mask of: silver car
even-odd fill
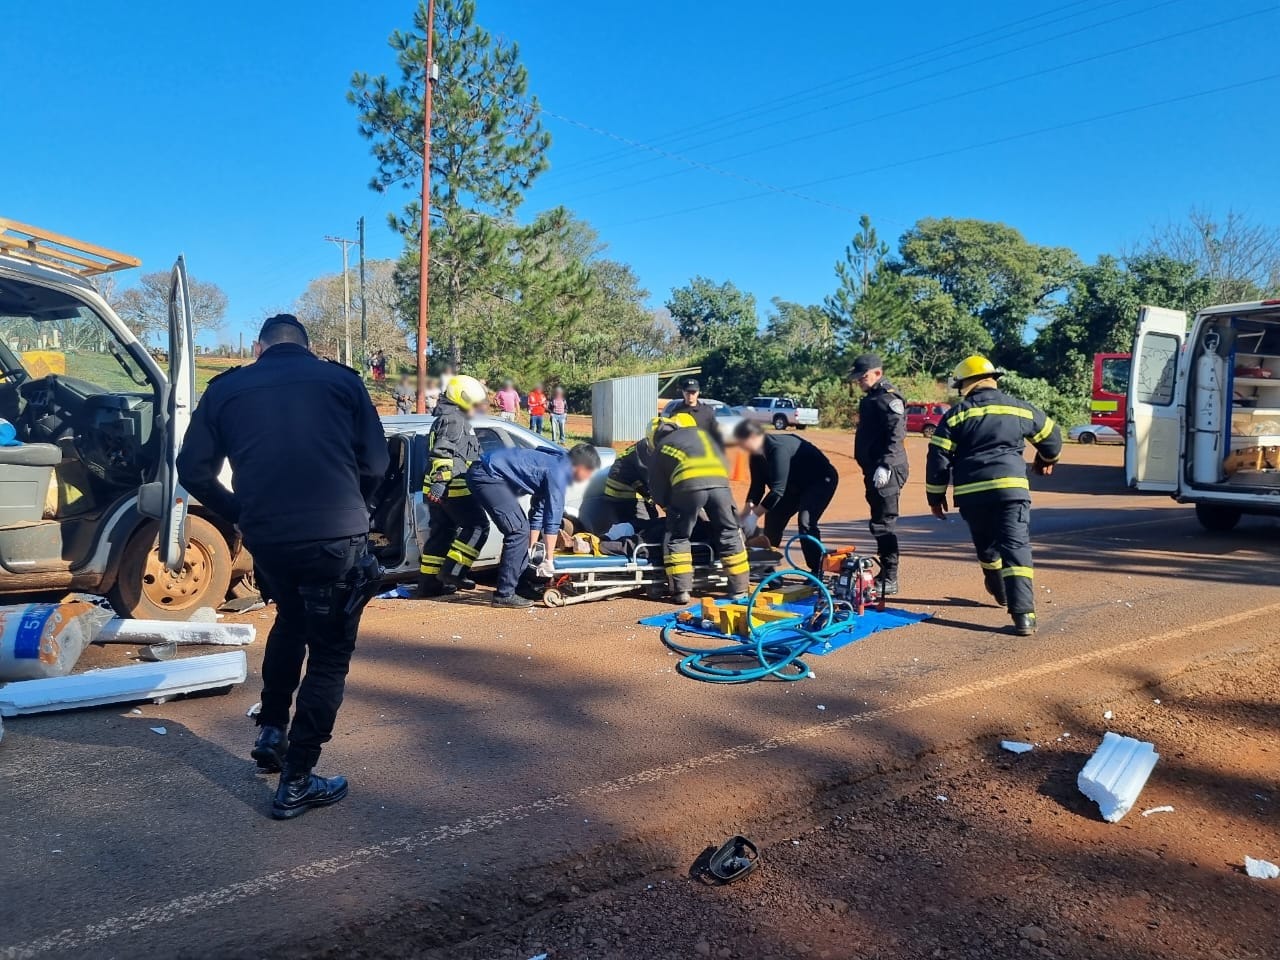
[[[1124,436],[1112,427],[1098,424],[1085,424],[1071,428],[1068,432],[1069,439],[1082,444],[1103,443],[1124,443]]]

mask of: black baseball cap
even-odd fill
[[[855,360],[850,372],[850,378],[855,379],[860,378],[870,371],[877,369],[883,369],[883,361],[879,355],[872,353],[869,353],[858,356]]]
[[[267,331],[273,327],[280,325],[292,326],[301,332],[305,342],[309,342],[309,337],[305,326],[292,314],[280,313],[267,318],[261,327],[258,340],[265,340]]]
[[[700,385],[698,380],[693,377],[688,377],[681,382],[681,386],[680,388],[682,392],[693,392],[700,391]]]

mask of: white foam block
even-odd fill
[[[62,677],[13,682],[0,686],[0,716],[12,716],[169,697],[203,690],[216,689],[244,682],[247,676],[247,660],[244,651],[234,651],[160,662],[135,664]]]
[[[142,645],[165,642],[173,642],[179,645],[219,645],[240,646],[252,643],[256,637],[256,628],[250,624],[207,622],[186,622],[151,620],[126,620],[116,619],[104,626],[98,638],[115,640]]]
[[[1280,867],[1271,862],[1246,856],[1245,861],[1245,869],[1248,876],[1258,879],[1275,879],[1280,878]]]
[[[1078,775],[1078,787],[1084,795],[1098,804],[1103,820],[1114,823],[1123,818],[1135,804],[1159,758],[1153,744],[1107,731],[1097,750]]]
[[[1006,751],[1018,754],[1029,752],[1034,748],[1034,744],[1018,741],[1005,740],[1001,742],[1001,747]]]

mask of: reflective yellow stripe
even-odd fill
[[[1033,568],[1020,566],[1010,566],[1004,568],[1001,573],[1003,577],[1021,577],[1031,579],[1033,578]]]
[[[723,462],[716,453],[708,436],[700,430],[699,435],[704,447],[704,454],[697,456],[692,456],[686,452],[672,445],[663,445],[662,452],[677,461],[678,465],[672,473],[671,482],[673,486],[686,481],[715,477],[728,479],[728,472]]]
[[[742,551],[722,558],[721,562],[727,573],[732,574],[744,573],[749,571],[749,565],[747,551]]]
[[[951,452],[955,447],[954,442],[947,438],[939,436],[935,434],[931,437],[929,442],[931,446],[935,446],[944,451]]]
[[[926,493],[935,494],[945,494],[947,489],[947,484],[930,484],[926,483],[925,487]]]
[[[954,488],[954,495],[958,497],[969,494],[999,489],[1029,489],[1029,484],[1026,477],[1005,477],[959,485]]]
[[[946,417],[945,421],[949,427],[965,420],[990,414],[1017,416],[1028,419],[1034,419],[1034,414],[1029,410],[1024,408],[1000,404],[990,404],[961,410]]]
[[[471,495],[471,491],[467,485],[465,477],[457,477],[450,481],[447,488],[447,494],[448,498],[457,498]]]
[[[640,495],[632,485],[619,482],[612,479],[606,479],[604,487],[604,494],[606,498],[623,500],[640,499]]]
[[[666,572],[672,575],[676,575],[688,573],[693,573],[694,569],[692,563],[668,563],[665,567]]]
[[[987,562],[980,561],[981,569],[994,571],[1002,569],[1003,565],[1002,559],[996,559],[995,561]]]
[[[1050,417],[1046,417],[1045,423],[1041,430],[1039,431],[1030,438],[1033,444],[1038,444],[1047,438],[1052,432],[1055,427],[1055,421]]]
[[[420,565],[420,573],[427,575],[437,574],[442,570],[445,558],[437,556],[432,556],[422,555]]]
[[[479,551],[463,541],[456,540],[451,544],[450,553],[456,551],[473,559],[479,557]]]
[[[1118,411],[1118,401],[1114,400],[1093,400],[1091,403],[1091,410],[1099,412],[1114,412]]]

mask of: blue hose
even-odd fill
[[[711,649],[689,646],[675,641],[674,634],[697,635],[694,631],[683,630],[678,623],[669,624],[661,630],[661,641],[673,651],[684,655],[677,665],[677,671],[687,678],[713,683],[745,683],[771,678],[787,682],[803,679],[809,675],[809,668],[800,658],[812,645],[823,643],[832,635],[845,628],[852,612],[837,604],[820,577],[793,565],[792,569],[778,570],[765,577],[753,590],[746,605],[748,636],[743,640]],[[770,585],[788,576],[813,582],[820,597],[813,616],[803,623],[790,620],[772,621],[755,626],[751,616],[759,596]],[[811,539],[826,553],[825,547],[816,538],[795,536],[785,545],[784,554],[791,563],[790,547],[800,539]],[[754,664],[735,666],[728,665],[745,660]]]

